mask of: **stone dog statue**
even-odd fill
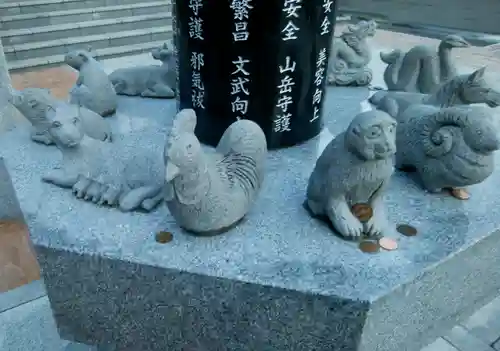
[[[264,177],[264,168],[267,155],[267,146],[265,134],[256,123],[247,119],[243,119],[233,122],[224,133],[213,154],[205,152],[195,134],[196,115],[193,109],[183,109],[177,116],[164,150],[165,172],[165,201],[170,212],[178,224],[187,231],[200,235],[214,235],[228,230],[238,223],[250,210],[260,190]]]
[[[426,104],[445,107],[483,103],[493,108],[494,107],[500,106],[500,91],[493,85],[491,80],[485,78],[485,74],[486,66],[468,74],[458,75],[442,84],[436,92],[432,94],[426,94],[396,91],[379,91],[375,93],[369,98],[369,102],[378,108],[390,113],[387,109],[387,99],[391,99],[395,100],[398,106],[398,113],[400,113],[412,104]]]
[[[396,167],[403,170],[415,169],[420,177],[423,186],[427,191],[435,193],[445,189],[455,189],[465,187],[482,182],[493,173],[494,165],[494,159],[493,152],[499,149],[500,143],[498,132],[493,123],[492,109],[481,106],[457,106],[445,108],[428,105],[411,105],[401,113],[397,114],[396,118],[398,122],[397,137]]]
[[[104,117],[114,114],[117,107],[117,96],[113,86],[100,64],[93,57],[90,50],[76,50],[65,55],[65,63],[74,69],[79,71],[79,75],[75,85],[70,92],[70,102],[84,107],[95,112]]]
[[[368,21],[361,21],[355,25],[349,25],[345,31],[340,36],[333,39],[328,66],[327,83],[331,85],[344,86],[364,86],[371,83],[373,76],[372,70],[367,67],[372,57],[370,48],[368,44],[367,39],[374,36],[376,31],[377,25],[375,21],[372,20]]]
[[[393,156],[396,151],[395,139],[396,133],[396,121],[383,111],[371,110],[357,115],[352,121],[346,131],[336,136],[326,147],[317,161],[308,183],[306,204],[308,209],[313,216],[328,217],[336,231],[345,238],[358,238],[363,234],[375,236],[382,233],[387,223],[382,197],[394,170],[393,163]],[[366,204],[372,208],[373,214],[366,223],[362,223],[352,212],[352,207],[358,204]]]
[[[42,181],[64,188],[72,189],[74,196],[80,199],[99,205],[115,206],[125,212],[136,210],[151,211],[162,202],[163,196],[162,190],[164,169],[162,155],[162,146],[142,142],[148,135],[134,134],[124,136],[120,135],[116,137],[114,143],[107,143],[87,137],[83,132],[81,121],[76,117],[71,117],[66,114],[55,112],[47,114],[51,124],[48,130],[51,137],[62,154],[62,163],[60,168],[56,168],[42,177]]]
[[[154,65],[134,67],[117,69],[109,75],[110,80],[114,86],[116,93],[120,95],[137,96],[156,98],[174,98],[177,76],[175,64],[175,59],[173,50],[165,43],[162,47],[156,48],[152,52],[153,58],[161,61],[162,65]]]
[[[111,128],[107,121],[101,116],[94,112],[83,107],[66,103],[66,102],[57,100],[51,95],[50,90],[41,88],[27,88],[20,91],[14,91],[10,97],[10,101],[32,125],[31,137],[33,141],[47,145],[50,145],[54,143],[48,131],[51,124],[47,116],[50,110],[57,111],[65,114],[69,117],[76,117],[81,121],[82,129],[86,135],[92,138],[103,141],[112,141],[112,133]]]

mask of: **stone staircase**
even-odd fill
[[[10,70],[14,71],[39,66],[52,66],[63,62],[64,54],[75,49],[86,49],[90,46],[98,59],[140,54],[160,45],[172,36],[171,17],[171,0],[9,0],[1,0],[0,5],[0,35]]]

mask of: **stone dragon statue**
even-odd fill
[[[433,93],[439,86],[442,83],[456,76],[457,70],[451,56],[451,50],[454,48],[463,48],[471,46],[466,40],[459,36],[455,35],[449,35],[442,40],[438,47],[437,53],[433,47],[422,45],[417,45],[405,53],[400,48],[387,53],[380,52],[380,57],[383,62],[387,64],[384,74],[384,80],[389,90],[412,92],[417,92],[427,94]]]
[[[443,108],[430,105],[412,105],[394,116],[398,123],[396,138],[396,168],[403,170],[416,170],[424,188],[428,191],[434,193],[445,190],[454,190],[459,189],[482,182],[491,175],[494,169],[494,158],[493,153],[500,148],[500,143],[498,131],[493,121],[492,110],[483,106],[455,106]],[[394,102],[393,111],[397,111],[397,106],[394,100],[389,100]],[[469,197],[458,197],[464,199]]]
[[[371,51],[368,44],[367,39],[374,36],[376,31],[377,26],[375,21],[372,20],[368,21],[361,21],[354,25],[349,25],[345,31],[339,37],[335,37],[332,42],[331,51],[328,64],[327,83],[331,85],[344,86],[364,86],[371,83],[373,76],[372,70],[366,66],[372,59]]]
[[[443,83],[435,93],[431,94],[427,94],[395,91],[380,91],[376,92],[369,98],[369,102],[377,108],[390,113],[387,103],[388,99],[394,99],[398,106],[398,113],[402,112],[409,106],[413,104],[425,104],[446,107],[483,103],[492,108],[500,106],[500,92],[495,86],[491,80],[485,77],[486,66],[468,74],[459,75]]]

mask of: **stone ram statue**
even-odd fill
[[[454,190],[480,183],[492,174],[494,167],[494,157],[493,152],[500,148],[500,142],[497,129],[493,121],[492,110],[482,106],[458,106],[443,108],[430,105],[411,105],[402,112],[397,114],[397,107],[393,106],[392,113],[398,122],[396,141],[396,168],[404,170],[415,169],[420,178],[423,186],[427,191],[435,193],[445,189]]]

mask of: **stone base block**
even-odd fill
[[[168,350],[295,351],[417,351],[495,296],[500,288],[500,238],[497,212],[500,205],[500,189],[497,185],[498,172],[482,184],[470,188],[472,199],[460,201],[444,194],[425,194],[408,175],[395,174],[385,199],[392,225],[385,234],[398,240],[399,250],[368,255],[358,250],[356,243],[344,241],[332,234],[327,225],[310,218],[302,206],[308,177],[319,154],[332,136],[342,131],[363,105],[369,90],[360,88],[329,88],[326,104],[325,131],[315,139],[301,146],[270,153],[265,184],[256,204],[243,223],[226,234],[201,238],[188,235],[177,226],[164,205],[153,213],[122,213],[114,209],[101,208],[75,199],[70,192],[40,182],[40,176],[58,163],[57,149],[30,142],[28,131],[14,131],[1,137],[2,165],[0,179],[9,175],[12,185],[0,181],[2,198],[20,205],[31,231],[56,321],[62,337],[87,344],[97,345],[103,350],[138,351]],[[119,116],[110,118],[123,134],[155,129],[145,143],[164,143],[161,131],[167,131],[175,109],[174,102],[121,98]],[[395,232],[395,224],[408,223],[419,229],[416,237],[404,237]],[[173,241],[163,245],[155,242],[155,233],[162,230],[173,232]]]

